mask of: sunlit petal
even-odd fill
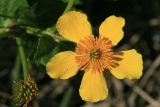
[[[116,77],[120,79],[126,78],[133,79],[138,79],[140,78],[142,74],[143,66],[142,58],[141,54],[137,53],[136,50],[132,49],[133,50],[123,51],[119,53],[121,54],[115,53],[116,54],[115,57],[120,58],[116,60],[115,58],[114,62],[118,64],[117,66],[112,68],[111,73]]]
[[[84,38],[86,36],[92,35],[91,25],[90,24],[88,20],[87,21],[87,16],[84,14],[80,12],[72,11],[70,12],[69,12],[63,15],[59,18],[57,22],[56,27],[59,33],[60,34],[65,38],[69,40],[74,42],[78,42],[79,40]]]
[[[99,31],[100,36],[105,37],[112,41],[112,43],[114,46],[118,44],[118,43],[123,37],[124,33],[122,28],[124,27],[125,23],[125,22],[124,18],[120,17],[117,17],[113,15],[109,17],[104,20],[100,26]]]
[[[66,52],[61,52],[56,55],[48,62],[46,67],[48,75],[52,78],[57,79],[66,79],[71,77],[77,74],[78,70],[78,68],[77,64],[75,60],[75,57],[76,53],[71,51],[64,51]]]
[[[80,92],[80,96],[81,96],[83,100],[92,102],[96,102],[102,100],[103,100],[107,97],[108,93],[108,91],[105,78],[104,77],[103,72],[92,72],[91,70],[89,71],[85,71],[81,84],[79,92]]]

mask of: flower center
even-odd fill
[[[90,57],[91,59],[95,59],[99,56],[99,52],[95,50],[92,50],[90,53]]]
[[[82,71],[83,70],[87,70],[92,69],[92,71],[98,71],[100,72],[107,68],[107,69],[111,69],[110,68],[113,64],[112,58],[113,54],[112,51],[111,47],[112,49],[112,44],[110,40],[106,38],[99,37],[99,38],[92,36],[89,36],[79,41],[81,42],[77,43],[76,52],[77,56],[76,54],[76,60],[78,64]]]

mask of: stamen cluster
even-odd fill
[[[113,57],[112,48],[111,50],[112,46],[112,42],[109,39],[101,37],[95,37],[94,39],[94,36],[89,36],[85,38],[78,43],[77,42],[76,53],[77,53],[76,60],[78,62],[79,66],[81,69],[82,70],[87,70],[92,69],[94,71],[99,71],[99,72],[104,70],[105,68],[109,69],[112,64],[113,60],[112,55]]]
[[[14,82],[14,84],[18,87],[16,87],[19,92],[18,94],[13,96],[13,100],[15,101],[17,106],[29,107],[27,106],[30,101],[32,100],[34,96],[37,96],[38,90],[38,88],[35,82],[31,78],[26,82],[27,81],[22,81],[19,83]]]

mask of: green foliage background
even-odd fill
[[[14,107],[14,105],[9,98],[12,94],[12,81],[16,79],[22,79],[22,67],[15,68],[15,60],[18,53],[18,49],[15,40],[16,37],[22,38],[25,51],[29,65],[30,74],[35,80],[39,88],[39,94],[30,104],[31,107],[103,107],[133,107],[133,105],[143,107],[152,107],[152,103],[147,100],[140,95],[137,96],[132,102],[128,101],[132,94],[137,92],[134,91],[134,87],[129,85],[124,81],[115,80],[113,77],[108,74],[107,75],[109,85],[108,85],[110,92],[109,98],[105,101],[93,104],[82,101],[79,95],[78,90],[82,76],[82,71],[77,76],[65,81],[57,80],[53,80],[48,76],[46,74],[45,66],[49,59],[57,53],[62,51],[69,50],[74,50],[75,44],[66,40],[58,35],[55,28],[55,24],[57,20],[63,13],[67,5],[70,0],[0,0],[0,107]],[[144,64],[144,76],[151,68],[153,72],[143,87],[139,84],[142,80],[133,81],[135,85],[139,87],[152,98],[154,99],[156,103],[160,103],[160,81],[159,77],[160,73],[160,62],[158,62],[160,53],[160,0],[74,0],[74,4],[71,10],[81,11],[87,14],[88,18],[92,25],[94,34],[98,34],[98,28],[100,24],[104,19],[110,15],[123,16],[126,20],[126,25],[124,29],[125,35],[123,39],[115,49],[116,50],[124,50],[134,48],[138,50],[143,56]],[[15,71],[19,71],[16,76],[13,76]],[[117,86],[119,89],[118,91]]]

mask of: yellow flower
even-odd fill
[[[107,97],[108,93],[107,84],[102,71],[110,71],[113,75],[119,79],[127,78],[130,79],[137,79],[141,77],[143,67],[142,56],[133,49],[128,51],[114,52],[112,51],[112,47],[118,44],[118,43],[123,37],[124,32],[123,31],[123,26],[125,25],[125,21],[123,17],[110,16],[104,20],[100,26],[99,31],[99,37],[94,37],[92,33],[91,26],[88,20],[86,15],[82,13],[74,11],[72,11],[63,15],[59,18],[57,22],[56,27],[60,35],[69,40],[78,44],[76,47],[75,52],[71,51],[67,51],[61,52],[56,55],[48,62],[46,67],[48,75],[52,78],[57,79],[67,79],[77,74],[78,70],[83,70],[84,74],[79,91],[82,99],[86,101],[95,102],[103,100]]]

